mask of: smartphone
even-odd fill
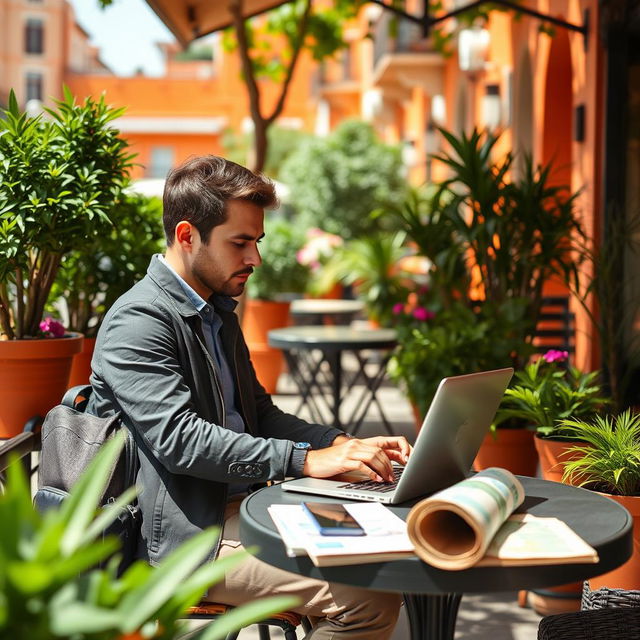
[[[332,536],[344,535],[355,536],[365,535],[365,531],[345,508],[343,504],[335,503],[311,502],[302,502],[302,506],[321,535]]]

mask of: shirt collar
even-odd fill
[[[203,308],[207,305],[207,301],[202,298],[171,266],[163,255],[159,255],[159,259],[171,272],[175,277],[181,286],[189,300],[194,306],[199,313]],[[220,308],[226,311],[233,311],[237,305],[237,301],[228,296],[213,294],[211,297],[211,304]]]

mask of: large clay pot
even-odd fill
[[[52,338],[0,341],[0,438],[10,438],[22,432],[25,422],[30,418],[37,415],[44,417],[48,410],[60,402],[67,388],[73,356],[82,350],[83,336],[79,334],[70,334],[62,338]]]
[[[504,468],[517,475],[536,477],[538,458],[534,443],[534,431],[522,428],[499,428],[494,432],[488,433],[485,437],[473,465],[475,470],[480,471],[492,467]]]
[[[605,574],[589,579],[590,589],[595,590],[603,587],[616,588],[630,590],[636,590],[640,589],[640,496],[623,496],[604,494],[611,499],[617,502],[629,511],[633,520],[633,553],[629,560],[621,566]]]
[[[529,595],[529,603],[536,612],[543,616],[580,610],[582,587],[582,582],[576,582],[546,589],[539,589],[531,591]],[[579,443],[568,440],[555,440],[536,436],[534,440],[536,449],[538,453],[541,474],[544,479],[558,482],[562,482],[563,468],[563,463],[576,458],[578,454],[567,454],[567,450]]]
[[[69,388],[78,385],[88,385],[91,372],[91,360],[94,352],[96,337],[93,338],[85,338],[83,344],[82,350],[73,357],[71,371],[68,384]]]
[[[272,394],[276,392],[278,378],[283,368],[283,358],[281,350],[268,346],[268,332],[273,329],[289,326],[289,302],[254,300],[247,298],[242,321],[242,330],[251,355],[251,359],[259,381],[265,388],[267,392]]]
[[[568,449],[580,443],[566,439],[556,440],[540,437],[536,435],[534,439],[535,447],[539,456],[541,474],[544,479],[558,482],[562,482],[563,470],[563,463],[574,459],[580,454],[567,454]]]

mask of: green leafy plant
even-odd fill
[[[247,291],[249,296],[254,299],[273,300],[280,298],[286,298],[290,294],[301,294],[306,290],[310,275],[310,269],[308,265],[301,264],[296,256],[303,246],[306,240],[305,230],[299,225],[279,217],[266,219],[265,226],[265,235],[260,246],[261,253],[265,258],[264,262],[256,269],[247,282]]]
[[[573,253],[575,236],[583,236],[575,210],[576,195],[566,187],[550,185],[551,165],[534,166],[530,158],[525,158],[525,170],[519,179],[511,179],[514,158],[509,154],[497,160],[492,159],[498,137],[475,130],[468,136],[463,133],[459,137],[440,129],[451,150],[433,157],[446,166],[450,175],[433,194],[413,194],[399,206],[387,208],[386,212],[398,221],[418,250],[431,264],[430,275],[431,283],[443,305],[450,305],[463,298],[478,309],[488,303],[499,309],[506,304],[525,311],[511,328],[511,335],[519,334],[521,346],[513,352],[515,367],[523,366],[526,362],[540,312],[544,284],[554,275],[565,281],[576,275],[579,258]]]
[[[400,304],[393,307],[397,320],[398,346],[389,362],[388,369],[390,377],[404,389],[410,399],[418,408],[421,414],[425,415],[440,382],[445,377],[504,367],[509,365],[514,344],[505,328],[509,324],[504,315],[486,309],[487,313],[480,315],[459,301],[448,308],[442,308],[436,311],[419,303]]]
[[[96,510],[108,478],[123,445],[123,438],[115,437],[103,448],[89,465],[60,508],[49,511],[43,516],[34,510],[28,485],[20,464],[15,462],[7,469],[7,484],[0,498],[0,621],[0,636],[14,640],[110,640],[136,633],[138,638],[174,639],[187,630],[180,618],[188,607],[196,603],[209,586],[222,578],[224,572],[241,561],[247,554],[243,552],[225,559],[200,566],[215,543],[219,532],[214,528],[208,529],[181,545],[156,569],[139,560],[117,578],[118,540],[112,537],[101,538],[101,533],[136,494],[133,488],[101,510]],[[223,616],[196,636],[202,640],[220,640],[228,630],[239,628],[296,604],[296,598],[278,597],[257,601],[234,610],[231,616]],[[106,562],[106,568],[95,568],[99,562]]]
[[[566,420],[588,417],[601,410],[611,401],[602,395],[598,371],[583,373],[575,367],[559,367],[558,363],[566,361],[568,353],[551,350],[515,374],[513,382],[506,392],[496,416],[496,424],[510,418],[517,418],[525,420],[536,428],[537,432],[544,436],[565,436],[563,426]]]
[[[382,228],[393,228],[393,221],[388,218],[371,218],[369,213],[391,202],[403,199],[406,191],[406,182],[402,176],[402,165],[399,149],[379,142],[370,124],[354,120],[342,122],[327,138],[313,138],[301,145],[298,150],[290,154],[281,169],[281,178],[291,189],[291,201],[307,226],[319,226],[325,231],[339,235],[346,240],[366,235]]]
[[[615,417],[595,415],[592,421],[569,419],[562,420],[560,427],[563,432],[581,442],[569,448],[566,454],[574,459],[564,462],[563,481],[569,480],[573,484],[616,495],[631,496],[640,495],[640,415],[627,410]]]
[[[152,255],[163,251],[164,237],[162,222],[162,204],[160,199],[126,192],[110,211],[112,227],[91,242],[83,243],[64,257],[49,298],[51,306],[60,306],[68,317],[67,328],[82,333],[87,337],[95,337],[106,312],[117,298],[133,286],[145,273]]]
[[[15,94],[11,91],[8,109],[0,120],[0,330],[8,339],[36,337],[44,309],[63,256],[70,250],[109,230],[111,210],[127,183],[131,156],[126,153],[127,144],[111,124],[124,110],[109,107],[102,96],[98,101],[88,98],[81,104],[76,104],[72,93],[65,87],[64,100],[58,101],[56,110],[48,110],[49,118],[40,117],[30,118],[19,109]]]

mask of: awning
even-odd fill
[[[197,38],[232,25],[232,16],[228,8],[231,0],[146,0],[148,4],[184,47]],[[251,17],[286,3],[290,0],[243,0],[243,16]]]

